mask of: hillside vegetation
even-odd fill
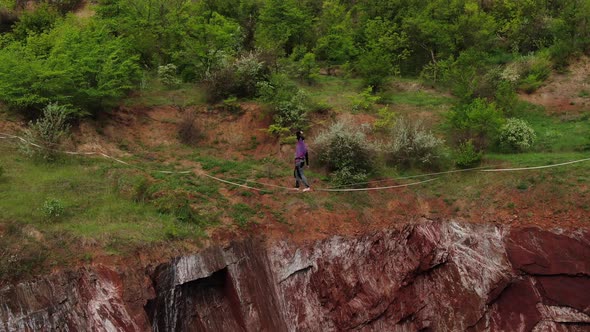
[[[7,249],[0,254],[0,279],[20,278],[53,267],[146,251],[156,256],[232,238],[237,233],[286,234],[302,239],[381,226],[401,220],[462,218],[474,222],[532,223],[548,226],[588,226],[590,161],[526,172],[482,173],[479,168],[506,168],[548,165],[587,158],[590,147],[590,78],[584,74],[590,49],[590,2],[583,0],[548,1],[468,0],[441,1],[237,0],[194,1],[178,0],[20,1],[0,0],[0,245]],[[292,148],[295,130],[303,130],[311,149],[311,168],[305,170],[315,191],[297,195],[284,189],[292,186]],[[320,189],[353,189],[404,184],[435,178],[424,174],[456,171],[419,186],[367,192],[324,192]],[[560,92],[560,86],[567,86],[569,99],[546,100]],[[252,188],[230,186],[202,174],[206,174]],[[7,136],[16,134],[41,148]],[[62,151],[96,153],[92,156],[67,154]]]

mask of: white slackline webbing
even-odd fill
[[[562,163],[549,165],[541,166],[527,167],[515,168],[493,169],[481,170],[481,172],[499,172],[518,171],[531,170],[549,168],[567,165],[586,161],[590,161],[590,157],[585,159],[575,160]]]
[[[489,167],[482,167],[425,174],[374,181],[365,182],[322,189],[323,188],[314,189],[314,191],[331,192],[350,192],[361,191],[382,190],[412,186],[430,182],[439,179],[435,178],[423,181],[406,184],[388,186],[345,189],[340,188],[362,184],[367,184],[406,179],[431,176],[471,171],[488,172],[498,172],[521,171],[541,169],[556,167],[583,162],[590,161],[590,158],[586,158],[562,163],[542,166],[514,168],[492,169],[485,169]],[[38,148],[73,155],[99,155],[119,163],[142,170],[167,174],[189,174],[194,172],[192,171],[154,170],[149,170],[136,166],[101,152],[84,152],[66,151],[48,148],[27,140],[21,137],[4,133],[0,133],[0,139],[17,139],[23,142]],[[253,187],[222,179],[203,172],[197,172],[199,174],[220,182],[257,191],[265,191],[262,189]],[[277,185],[246,180],[240,180],[244,182],[259,184],[261,185],[289,190],[297,190],[297,189]]]

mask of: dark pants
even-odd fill
[[[299,159],[296,163],[294,171],[294,176],[296,180],[295,187],[299,188],[300,184],[300,180],[306,187],[310,187],[306,178],[304,174],[303,167],[304,169],[304,161],[299,161]]]

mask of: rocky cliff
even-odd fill
[[[590,331],[590,234],[588,230],[568,231],[467,224],[451,222],[440,223],[426,222],[352,237],[337,236],[313,243],[295,245],[288,241],[273,242],[250,238],[224,247],[212,247],[190,256],[181,257],[155,268],[90,266],[74,271],[58,273],[31,281],[3,287],[0,291],[0,331],[295,331]]]

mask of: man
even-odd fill
[[[303,132],[300,130],[296,132],[297,140],[295,151],[295,165],[294,174],[296,181],[295,186],[299,191],[300,181],[307,187],[302,190],[306,192],[311,190],[310,186],[304,174],[303,169],[305,164],[309,165],[308,150],[304,140]]]

